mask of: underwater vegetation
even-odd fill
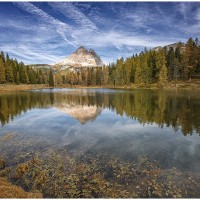
[[[156,161],[151,161],[145,157],[140,157],[134,161],[125,161],[112,157],[108,157],[104,154],[93,155],[92,153],[75,159],[69,156],[63,155],[50,151],[46,153],[46,158],[36,155],[31,159],[19,164],[14,167],[2,167],[6,161],[1,160],[1,181],[6,181],[5,176],[14,184],[22,187],[27,192],[27,197],[41,197],[41,192],[44,198],[128,198],[137,198],[141,197],[146,198],[150,197],[155,198],[173,198],[196,197],[200,197],[199,186],[200,175],[198,173],[194,174],[187,172],[181,172],[174,168],[166,170],[161,169]],[[15,198],[19,197],[15,193],[11,193]],[[19,187],[14,186],[13,190]]]

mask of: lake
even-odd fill
[[[0,94],[0,121],[1,125],[0,132],[0,159],[4,159],[9,170],[8,176],[11,181],[27,190],[37,189],[41,191],[45,197],[84,197],[88,198],[107,197],[183,197],[200,197],[199,187],[200,183],[200,95],[198,90],[148,90],[144,89],[128,90],[100,89],[42,89],[38,90],[14,92]]]

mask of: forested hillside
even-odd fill
[[[45,84],[49,83],[49,78],[50,74],[48,70],[42,69],[32,69],[31,67],[24,65],[24,63],[23,62],[19,62],[15,59],[11,59],[7,53],[6,57],[2,51],[1,50],[0,59],[0,84],[10,83],[21,84]]]
[[[93,68],[89,68],[86,70],[81,70],[77,72],[69,71],[63,75],[63,73],[57,74],[57,79],[58,83],[70,84],[74,85],[78,84],[87,85],[102,85],[123,86],[130,85],[135,83],[140,84],[145,84],[158,83],[163,84],[175,80],[181,80],[185,81],[187,80],[200,78],[200,45],[198,39],[193,40],[192,38],[189,38],[186,44],[183,47],[183,43],[179,43],[176,48],[170,47],[168,51],[167,48],[159,48],[155,51],[156,50],[149,50],[145,49],[138,55],[136,54],[129,58],[125,60],[122,58],[113,63],[106,67]]]
[[[113,63],[103,67],[89,67],[81,68],[78,70],[72,70],[74,69],[51,71],[53,70],[38,68],[32,68],[29,66],[25,66],[22,62],[18,63],[16,60],[10,59],[8,55],[4,56],[4,52],[1,52],[0,59],[0,83],[17,83],[15,84],[24,83],[37,84],[62,85],[60,84],[68,85],[101,86],[128,86],[132,84],[150,84],[155,83],[164,84],[171,81],[178,80],[186,81],[192,79],[196,79],[200,78],[200,44],[198,39],[189,38],[186,44],[178,43],[174,49],[173,47],[167,48],[159,48],[152,50],[147,50],[146,48],[138,55],[136,54],[125,60],[122,58]]]

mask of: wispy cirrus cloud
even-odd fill
[[[15,59],[16,57],[20,60],[26,60],[26,63],[35,63],[35,61],[37,61],[36,63],[45,63],[42,61],[46,60],[46,63],[53,63],[56,59],[57,61],[57,57],[54,53],[53,55],[53,51],[47,50],[49,51],[45,51],[45,47],[42,48],[44,49],[38,49],[35,45],[35,47],[32,46],[31,48],[30,46],[25,44],[21,44],[17,45],[17,48],[13,48],[13,45],[11,44],[7,44],[9,45],[2,45],[1,48],[4,49],[5,52],[9,52],[9,54],[13,55]]]
[[[61,2],[57,3],[56,2],[52,3],[48,3],[53,9],[61,13],[66,17],[71,20],[75,21],[82,29],[92,31],[90,30],[94,31],[98,30],[97,26],[83,13],[75,6],[70,2]]]
[[[169,39],[167,40],[164,38],[159,38],[159,39],[151,37],[151,38],[146,37],[148,36],[138,36],[140,35],[136,33],[134,34],[129,34],[122,32],[124,31],[120,32],[110,31],[111,32],[107,32],[102,35],[95,36],[91,36],[91,38],[84,42],[91,46],[93,42],[95,43],[97,47],[114,46],[119,49],[122,49],[124,45],[125,46],[131,46],[152,47],[161,45],[161,46],[169,44],[171,42],[177,41],[178,38]]]
[[[196,7],[198,8],[196,10],[192,12],[191,9],[192,9],[191,6],[187,6],[190,8],[186,8],[185,11],[186,12],[187,14],[184,14],[188,17],[186,18],[188,23],[191,23],[191,19],[192,20],[196,23],[191,24],[190,26],[186,26],[185,28],[187,33],[189,34],[190,32],[194,33],[198,35],[200,35],[200,7]],[[188,14],[188,12],[192,15],[192,19],[190,18],[191,16],[188,15]],[[186,11],[189,11],[187,12]]]
[[[122,56],[125,58],[144,49],[145,46],[149,48],[157,46],[161,46],[180,41],[185,42],[189,36],[196,37],[200,34],[200,2],[182,2],[178,3],[174,2],[165,2],[161,3],[157,2],[61,2],[23,2],[7,3],[1,2],[0,11],[0,49],[5,51],[28,64],[33,63],[54,63],[63,57],[68,55],[75,51],[78,46],[83,45],[96,51],[106,63],[113,61]]]
[[[41,9],[38,8],[31,3],[25,2],[21,2],[19,3],[15,3],[18,7],[30,13],[31,14],[35,15],[41,20],[54,26],[56,30],[57,33],[61,35],[62,38],[70,44],[76,47],[71,41],[72,39],[73,41],[72,29],[68,24],[64,23],[48,14]]]

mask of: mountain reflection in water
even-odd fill
[[[44,90],[17,92],[6,94],[0,94],[0,119],[2,126],[3,126],[11,121],[16,117],[29,110],[37,108],[44,109],[54,107],[58,110],[78,120],[83,124],[87,123],[89,121],[93,121],[100,115],[102,110],[108,109],[116,113],[121,116],[125,116],[131,119],[135,119],[141,124],[150,124],[155,123],[160,127],[167,126],[172,126],[174,130],[180,129],[184,135],[191,134],[194,132],[200,133],[200,97],[197,91],[173,91],[151,90],[139,90],[129,91],[101,89],[87,89],[89,90],[81,89],[53,89],[49,90],[44,89]]]

